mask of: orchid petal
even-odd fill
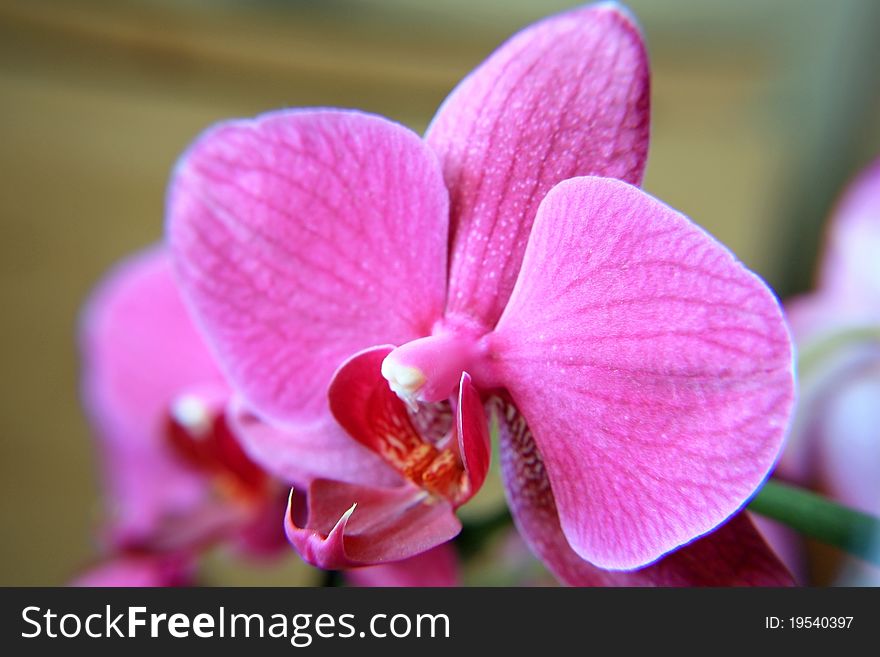
[[[668,555],[653,565],[631,572],[604,570],[585,561],[573,550],[561,528],[552,489],[542,460],[526,422],[511,402],[494,397],[492,402],[499,424],[502,475],[509,503],[517,528],[532,550],[563,583],[574,586],[788,586],[793,584],[792,578],[755,529],[746,513],[740,513],[714,532]]]
[[[485,481],[490,465],[491,449],[488,425],[482,401],[468,374],[463,372],[460,385],[456,417],[456,427],[458,438],[458,447],[468,479],[468,499],[477,493]]]
[[[561,14],[523,30],[499,48],[488,60],[461,82],[443,104],[425,136],[428,143],[440,156],[451,200],[451,245],[449,314],[465,313],[491,327],[497,321],[514,285],[538,205],[553,185],[572,176],[595,175],[619,178],[638,185],[641,180],[647,153],[649,126],[649,74],[647,57],[638,28],[624,11],[609,2]]]
[[[351,438],[332,417],[323,418],[307,425],[300,425],[290,429],[266,423],[254,415],[238,397],[231,402],[227,420],[247,454],[280,480],[304,489],[314,479],[323,478],[355,483],[389,486],[400,482],[399,476],[377,456]]]
[[[289,548],[284,530],[283,521],[288,501],[288,495],[282,495],[280,490],[268,497],[259,508],[255,510],[251,519],[240,528],[235,546],[238,552],[249,557],[265,559],[275,557],[282,551],[286,553]]]
[[[796,531],[778,522],[756,514],[749,516],[756,528],[772,551],[776,554],[792,575],[795,582],[803,584],[809,582],[810,578],[804,537]]]
[[[338,569],[397,561],[417,555],[449,540],[459,533],[461,526],[447,501],[428,500],[428,496],[414,487],[374,488],[319,479],[312,482],[305,502],[292,492],[285,520],[285,531],[290,542],[305,561],[319,568]]]
[[[629,184],[610,179],[578,178],[561,183],[548,195],[539,210],[517,286],[492,338],[498,376],[533,430],[556,500],[562,529],[574,550],[583,558],[602,568],[629,569],[642,566],[713,528],[738,510],[766,477],[780,450],[793,402],[792,346],[777,303],[767,286],[735,260],[728,251],[684,217]]]
[[[428,551],[405,560],[374,566],[350,569],[345,574],[346,579],[357,587],[450,587],[459,585],[460,581],[457,554],[451,543],[445,543]]]
[[[169,257],[159,248],[151,248],[125,261],[109,274],[90,298],[82,318],[80,341],[84,365],[83,376],[84,404],[102,442],[103,468],[112,503],[113,528],[121,543],[151,534],[165,514],[185,514],[203,503],[205,480],[185,466],[164,439],[168,412],[175,397],[183,390],[197,388],[226,391],[225,384],[195,328],[176,289]]]
[[[415,134],[385,119],[356,112],[317,110],[276,112],[250,121],[227,122],[210,130],[197,141],[177,167],[168,198],[168,229],[183,290],[194,308],[222,368],[253,410],[266,419],[307,426],[327,416],[326,390],[333,373],[346,356],[367,346],[388,341],[402,343],[427,333],[442,311],[445,295],[447,197],[437,159]]]

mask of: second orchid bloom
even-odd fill
[[[441,107],[424,139],[392,121],[351,110],[290,110],[214,126],[191,147],[175,170],[168,205],[168,233],[184,295],[238,400],[232,422],[251,456],[283,480],[301,482],[286,518],[288,537],[304,558],[323,568],[339,568],[401,560],[449,540],[461,529],[454,511],[479,489],[489,468],[489,419],[498,419],[504,484],[515,522],[533,549],[564,582],[583,583],[593,571],[639,569],[716,528],[738,512],[768,474],[779,454],[793,404],[792,346],[778,303],[765,284],[690,220],[638,189],[648,151],[649,71],[641,35],[627,14],[605,3],[550,18],[514,36],[462,82]],[[766,574],[774,561],[744,515],[718,531],[747,549],[743,560]],[[709,562],[725,551],[698,545]]]

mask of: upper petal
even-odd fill
[[[164,515],[185,513],[201,503],[206,491],[205,481],[179,460],[165,437],[167,413],[174,399],[185,390],[204,386],[225,392],[225,383],[191,321],[176,288],[168,255],[160,248],[151,248],[124,261],[107,276],[89,299],[81,320],[80,341],[83,362],[82,383],[84,404],[101,441],[101,453],[116,532],[129,537],[149,535]]]
[[[573,586],[788,586],[794,584],[790,574],[758,533],[745,512],[738,514],[717,530],[668,555],[652,565],[632,572],[624,572],[600,569],[584,560],[573,550],[561,528],[554,498],[544,465],[527,424],[510,400],[494,398],[491,403],[498,419],[502,474],[509,503],[517,528],[532,550],[563,583]]]
[[[451,246],[449,312],[468,314],[490,328],[498,319],[514,285],[538,205],[553,185],[572,176],[599,175],[640,183],[646,159],[649,128],[649,74],[647,57],[639,30],[628,15],[610,2],[571,11],[542,21],[513,36],[462,82],[443,103],[425,138],[440,157],[451,200]]]
[[[332,374],[345,357],[369,345],[386,342],[401,343],[427,333],[442,310],[444,299],[448,200],[436,158],[414,133],[382,118],[355,112],[319,110],[278,112],[247,121],[235,121],[216,126],[200,138],[178,164],[169,192],[168,229],[182,286],[226,374],[258,413],[280,421],[309,423],[327,415],[326,392]]]
[[[616,180],[582,177],[561,183],[546,198],[539,211],[517,286],[493,339],[498,374],[533,431],[552,486],[563,531],[578,555],[603,568],[626,569],[645,565],[669,551],[711,530],[740,508],[766,476],[780,451],[793,401],[792,347],[778,304],[769,289],[718,243],[681,215],[636,188]]]

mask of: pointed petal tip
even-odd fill
[[[399,561],[422,553],[450,540],[460,531],[461,526],[448,503],[429,503],[413,487],[378,488],[348,484],[327,480],[315,480],[310,486],[306,496],[292,495],[285,518],[285,535],[305,562],[320,568],[333,570]]]
[[[294,490],[291,488],[284,524],[285,536],[303,560],[315,567],[328,570],[337,570],[359,565],[347,557],[344,544],[345,530],[355,510],[357,503],[353,503],[337,520],[328,534],[324,536],[317,530],[298,526],[294,519]]]

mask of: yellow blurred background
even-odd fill
[[[95,552],[91,531],[101,517],[93,447],[78,401],[75,332],[79,308],[94,282],[119,258],[161,238],[165,186],[173,161],[195,135],[217,119],[251,115],[282,106],[346,106],[381,113],[421,131],[452,86],[516,29],[550,13],[578,4],[559,0],[360,0],[234,2],[230,0],[82,1],[0,0],[0,196],[3,389],[0,398],[0,585],[63,585]],[[653,66],[653,136],[646,188],[708,229],[785,295],[807,288],[824,217],[841,183],[880,150],[880,2],[788,0],[764,1],[633,0],[629,4],[644,28]],[[217,565],[218,579],[226,583],[309,583],[314,575],[293,562],[279,575]]]

